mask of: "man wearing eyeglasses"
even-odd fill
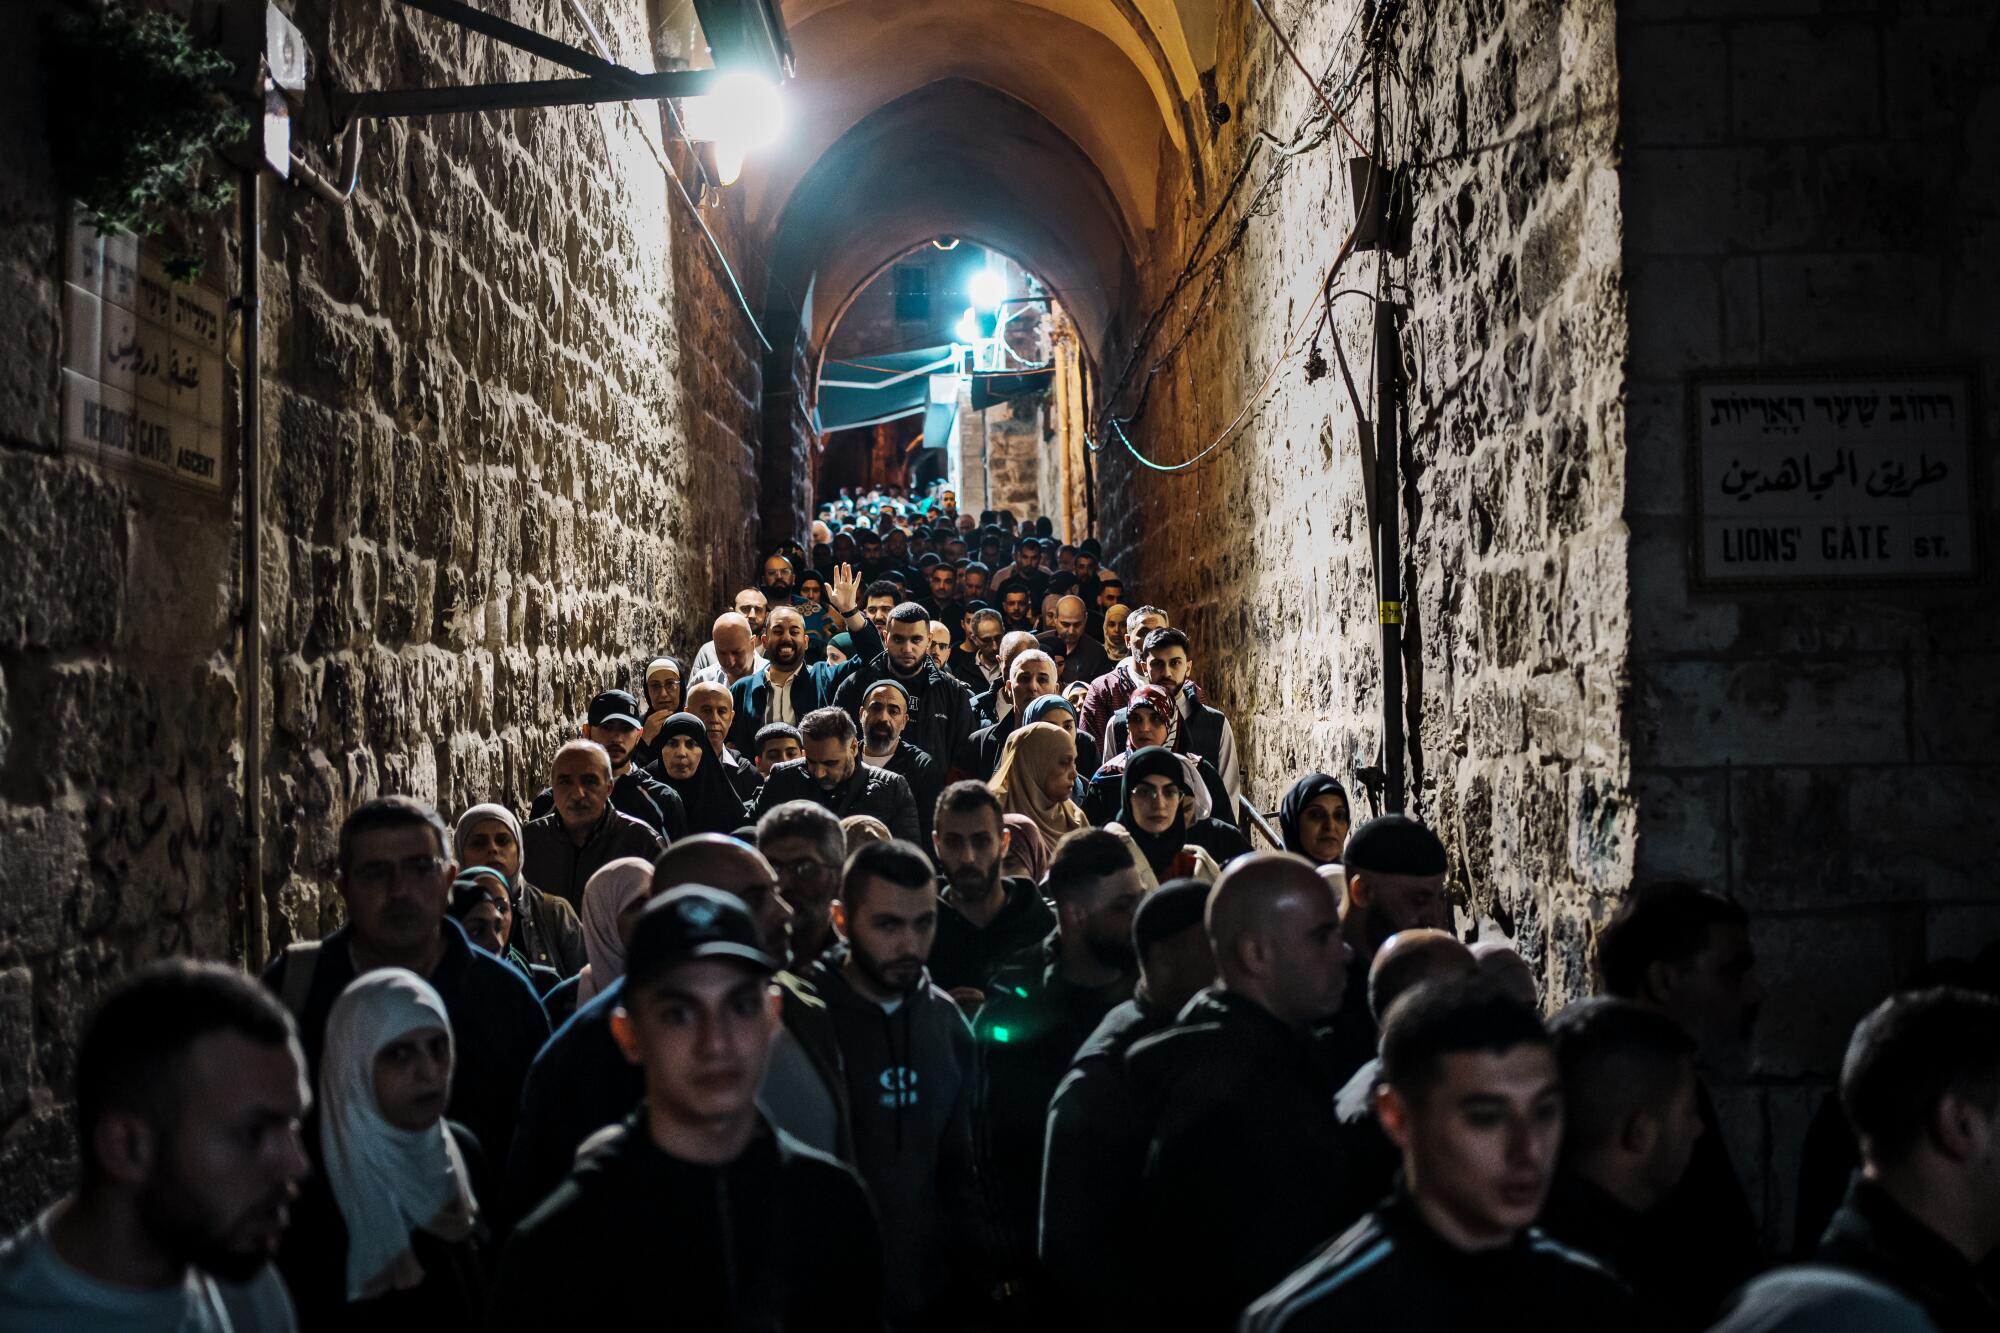
[[[457,866],[450,854],[446,827],[433,809],[408,797],[390,796],[363,802],[343,822],[339,842],[337,886],[346,908],[347,923],[322,940],[291,945],[266,968],[262,980],[296,1017],[315,1086],[328,1015],[338,995],[358,974],[398,966],[425,977],[444,999],[457,1051],[447,1115],[472,1130],[491,1160],[504,1160],[529,1065],[550,1031],[545,1013],[526,977],[507,963],[471,946],[462,928],[445,913]]]

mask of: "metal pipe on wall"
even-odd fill
[[[240,305],[242,348],[240,426],[242,629],[243,764],[241,782],[243,813],[244,957],[252,970],[262,968],[269,951],[268,916],[264,890],[263,724],[264,644],[261,604],[262,458],[260,296],[262,167],[245,171],[240,193]]]
[[[1405,775],[1401,644],[1403,616],[1400,561],[1400,503],[1398,385],[1400,366],[1393,302],[1377,301],[1375,317],[1376,381],[1376,440],[1375,505],[1379,546],[1377,563],[1378,609],[1381,637],[1382,702],[1382,769],[1385,779],[1384,809],[1389,813],[1402,813],[1405,808]]]

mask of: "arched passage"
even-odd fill
[[[1033,107],[991,86],[952,78],[914,91],[865,118],[822,155],[792,193],[772,242],[764,327],[775,349],[765,365],[765,517],[774,534],[797,522],[810,481],[801,452],[810,446],[801,418],[815,360],[837,313],[896,256],[941,235],[957,236],[1016,258],[1042,280],[1076,325],[1083,349],[1098,360],[1117,335],[1134,300],[1133,234],[1118,199],[1087,153]]]

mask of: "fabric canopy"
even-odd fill
[[[925,412],[930,400],[930,377],[954,372],[960,365],[957,349],[946,345],[898,353],[880,354],[852,360],[830,361],[820,377],[817,410],[819,430],[823,432],[873,425]]]

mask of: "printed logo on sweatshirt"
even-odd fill
[[[918,1086],[919,1076],[917,1071],[906,1066],[894,1066],[883,1069],[878,1081],[884,1090],[880,1098],[880,1104],[885,1107],[912,1106],[919,1100]]]

